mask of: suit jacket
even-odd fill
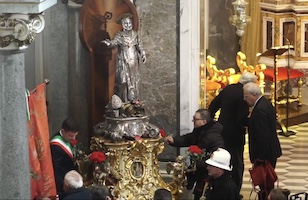
[[[249,148],[250,160],[252,164],[256,159],[267,160],[275,167],[277,158],[281,156],[282,154],[280,143],[277,134],[276,129],[277,125],[275,108],[274,108],[269,100],[262,96],[259,100],[254,107],[249,120],[248,133],[249,131]]]
[[[57,192],[59,194],[64,192],[63,189],[63,183],[64,177],[67,172],[72,170],[76,170],[76,169],[72,155],[71,155],[61,147],[61,146],[51,142],[50,144],[52,159],[56,184]],[[52,138],[52,139],[56,136],[60,136],[60,134],[58,131]]]
[[[72,189],[68,192],[66,192],[60,200],[92,200],[92,198],[91,191],[89,189],[82,187],[81,188],[73,189]]]
[[[223,125],[223,129],[222,133],[221,133],[225,142],[225,147],[234,146],[244,146],[245,142],[245,135],[246,131],[245,127],[247,124],[247,117],[249,114],[249,107],[243,97],[243,84],[239,83],[229,85],[222,90],[219,95],[214,98],[210,104],[208,109],[214,117],[215,113],[220,109],[221,109],[218,121]]]

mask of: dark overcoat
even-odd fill
[[[267,160],[273,165],[275,166],[277,158],[281,156],[282,152],[279,140],[277,134],[276,129],[277,125],[275,108],[274,108],[269,100],[262,96],[257,102],[252,111],[249,121],[248,131],[249,133],[249,150],[250,160],[252,164],[256,159]]]
[[[225,142],[226,147],[233,146],[244,146],[245,142],[245,133],[246,131],[245,126],[247,122],[247,117],[249,114],[249,107],[243,97],[243,84],[239,83],[235,84],[231,84],[226,87],[213,99],[208,108],[213,116],[220,108],[220,113],[218,121],[223,125],[223,129],[222,133],[221,133]]]

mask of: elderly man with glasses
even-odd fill
[[[178,147],[188,147],[192,145],[196,145],[202,150],[206,151],[206,155],[209,155],[220,147],[224,147],[224,142],[221,133],[223,129],[222,125],[217,122],[215,122],[211,116],[210,112],[206,109],[200,109],[196,111],[192,121],[194,124],[194,128],[192,132],[181,136],[177,136],[173,137],[169,136],[165,138],[165,141],[169,143],[171,146]],[[208,179],[208,174],[205,163],[206,157],[204,157],[201,161],[197,163],[197,169],[195,173],[196,183],[194,190],[194,199],[197,200],[201,197],[203,188],[205,183]],[[194,185],[192,183],[188,184],[187,189],[191,189]]]

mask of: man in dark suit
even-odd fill
[[[276,123],[277,125],[276,116],[276,111],[269,100],[262,96],[261,90],[258,84],[252,83],[248,83],[243,87],[244,93],[244,98],[248,105],[253,108],[248,124],[249,142],[249,150],[250,160],[253,164],[257,159],[266,160],[271,164],[274,169],[276,165],[277,158],[281,156],[282,152],[279,140],[276,131]],[[272,188],[268,188],[267,194],[275,187],[272,184]],[[259,199],[266,199],[266,197],[261,197],[259,194]]]
[[[188,147],[192,145],[197,145],[201,149],[206,150],[206,154],[210,155],[213,152],[219,148],[224,146],[224,142],[222,136],[220,134],[223,128],[221,124],[217,122],[215,122],[211,116],[210,112],[206,109],[200,109],[196,111],[192,121],[194,123],[194,127],[193,132],[184,135],[172,137],[170,136],[165,137],[165,141],[169,143],[171,146],[178,147]],[[205,158],[197,163],[196,178],[196,184],[194,190],[194,199],[197,200],[201,197],[203,189],[205,183],[209,178],[206,167],[205,162],[206,158]]]
[[[245,141],[245,136],[246,130],[245,126],[247,117],[249,113],[249,105],[245,102],[243,94],[243,85],[250,82],[256,82],[257,78],[254,74],[248,72],[244,72],[240,78],[239,83],[229,85],[222,90],[219,95],[215,97],[209,106],[209,110],[214,117],[215,113],[220,109],[220,114],[218,120],[223,126],[222,134],[225,144],[225,149],[231,154],[232,172],[232,177],[237,186],[240,192],[242,184],[244,168],[244,161],[243,156]]]
[[[71,142],[75,139],[78,134],[78,130],[77,126],[73,120],[71,119],[65,119],[62,124],[62,128],[59,132],[54,135],[50,141],[50,145],[53,165],[56,184],[57,192],[57,194],[62,195],[60,194],[64,192],[63,189],[63,183],[64,177],[67,172],[71,170],[75,170],[76,168],[74,162]]]

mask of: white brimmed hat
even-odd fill
[[[213,152],[210,158],[205,161],[208,165],[209,165],[223,169],[229,171],[231,171],[230,162],[231,157],[230,153],[226,150],[222,148],[218,148],[217,150]]]

